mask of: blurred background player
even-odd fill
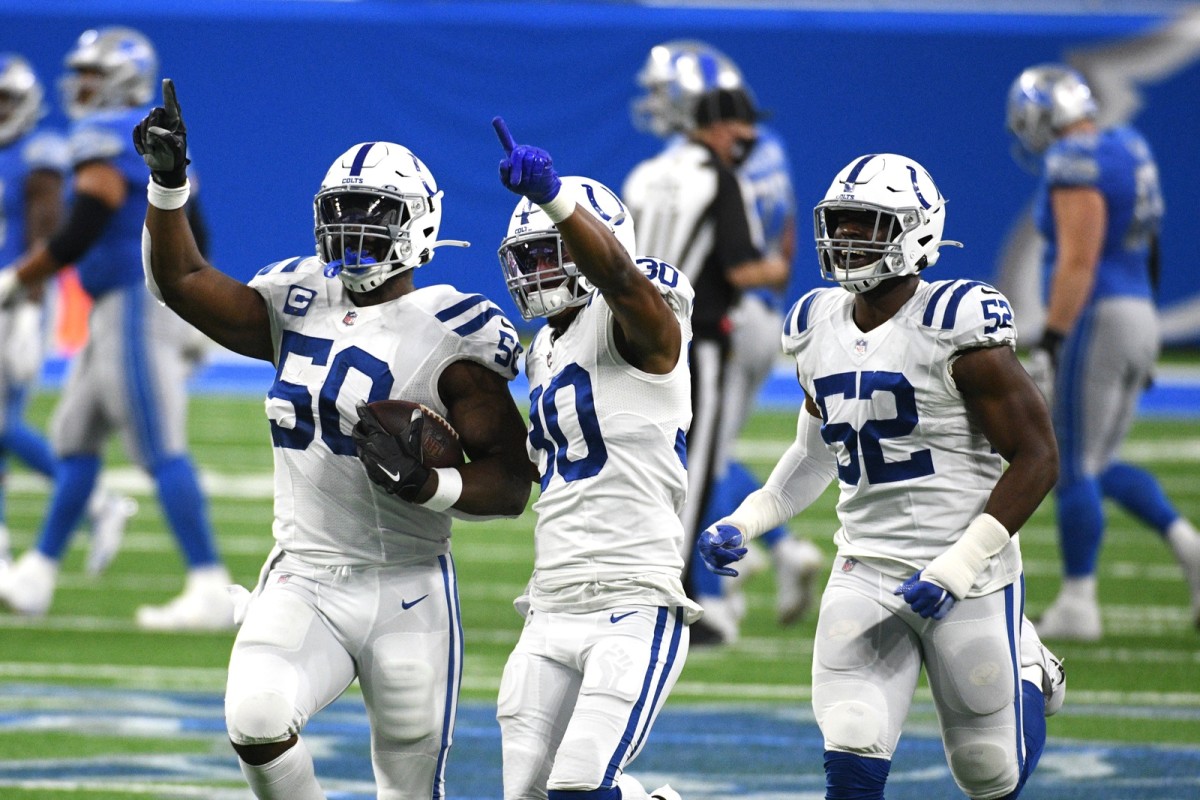
[[[1041,179],[1034,202],[1035,223],[1047,243],[1045,261],[1050,283],[1044,330],[1030,354],[1030,369],[1051,404],[1062,464],[1054,496],[1064,575],[1059,594],[1036,624],[1045,637],[1094,641],[1102,635],[1096,571],[1105,525],[1103,501],[1106,497],[1162,535],[1181,565],[1191,593],[1193,622],[1200,627],[1200,535],[1167,499],[1159,482],[1147,470],[1118,460],[1118,452],[1132,424],[1140,396],[1150,382],[1161,343],[1153,290],[1157,271],[1157,242],[1164,206],[1155,159],[1144,137],[1130,125],[1101,129],[1096,122],[1097,105],[1081,73],[1062,65],[1044,64],[1025,69],[1011,85],[1007,105],[1007,128],[1014,137],[1017,162],[1034,166]]]
[[[456,570],[451,553],[451,516],[518,516],[525,507],[536,475],[525,450],[525,425],[509,389],[521,352],[513,325],[482,295],[464,293],[447,284],[415,287],[414,272],[431,261],[437,248],[467,243],[438,239],[444,196],[425,164],[403,145],[366,141],[345,151],[329,166],[313,201],[318,256],[287,258],[264,267],[247,285],[211,266],[198,249],[183,207],[188,197],[186,130],[170,79],[164,81],[164,102],[139,123],[133,136],[151,169],[145,271],[156,295],[214,340],[240,355],[272,362],[279,370],[265,402],[275,454],[275,545],[238,616],[245,614],[230,657],[225,703],[227,731],[248,784],[260,800],[325,800],[302,732],[311,717],[359,681],[370,722],[372,764],[381,800],[446,797],[444,781],[462,674],[463,645]],[[424,416],[415,416],[412,439],[388,434],[367,404],[384,398],[419,402],[450,421],[470,463],[433,469],[424,465],[419,445]]]
[[[682,509],[688,480],[681,445],[690,416],[688,349],[692,290],[673,266],[651,257],[640,257],[632,219],[611,189],[587,177],[558,177],[549,153],[537,147],[516,144],[501,118],[493,121],[506,153],[499,166],[502,184],[523,197],[512,212],[499,255],[508,290],[526,319],[545,318],[526,359],[531,397],[529,449],[536,456],[543,490],[535,505],[535,571],[517,605],[527,621],[503,672],[497,710],[502,732],[504,799],[647,800],[647,791],[625,768],[639,754],[686,661],[692,624],[701,611],[683,592]],[[648,795],[659,800],[680,800],[675,790],[663,785]]]
[[[812,289],[787,314],[782,345],[793,358],[804,397],[794,441],[761,489],[701,535],[699,549],[710,568],[722,571],[745,554],[747,541],[807,508],[835,478],[839,486],[837,556],[822,598],[812,659],[812,707],[824,739],[827,798],[882,799],[892,760],[923,670],[934,701],[948,767],[958,785],[970,799],[1014,799],[1037,765],[1047,737],[1044,717],[1056,713],[1065,697],[1065,673],[1022,615],[1025,593],[1018,532],[1055,483],[1057,456],[1048,408],[1015,355],[1016,332],[1009,303],[985,283],[963,280],[924,282],[919,273],[938,262],[940,246],[961,244],[943,239],[947,203],[924,167],[896,153],[860,156],[838,172],[813,214],[822,277],[841,287]]]
[[[174,533],[188,568],[184,592],[163,606],[143,605],[136,610],[137,625],[152,630],[213,629],[232,626],[232,606],[225,588],[231,581],[219,558],[198,476],[186,450],[186,383],[195,361],[193,333],[177,316],[154,301],[146,291],[141,266],[141,234],[145,211],[145,167],[128,134],[145,114],[155,89],[157,58],[153,45],[139,32],[125,27],[85,31],[64,59],[67,71],[62,81],[64,107],[73,121],[69,138],[73,201],[65,220],[45,242],[36,242],[0,278],[0,301],[39,285],[67,264],[75,264],[83,287],[92,299],[87,343],[74,361],[52,422],[54,448],[59,457],[50,504],[35,548],[23,554],[0,580],[0,602],[19,614],[40,616],[50,608],[60,562],[97,482],[104,447],[112,433],[119,430],[131,458],[152,476],[165,518]]]
[[[686,519],[700,518],[690,528],[689,541],[694,541],[694,532],[727,513],[760,484],[731,451],[779,357],[778,336],[782,326],[782,308],[795,245],[795,205],[788,158],[780,136],[757,121],[755,114],[753,141],[745,141],[744,160],[733,165],[744,197],[752,202],[748,230],[754,249],[770,259],[775,278],[761,284],[742,282],[722,325],[728,332],[728,354],[714,403],[697,394],[702,418],[719,406],[719,428],[712,437],[702,431],[689,436],[689,469],[703,470],[708,460],[701,454],[692,459],[692,445],[702,451],[710,437],[716,447],[706,505],[698,511],[689,503]],[[634,127],[667,140],[662,154],[632,171],[622,191],[636,216],[650,217],[650,211],[640,207],[655,165],[666,165],[665,156],[689,144],[689,135],[697,129],[696,112],[700,99],[722,89],[741,92],[747,106],[755,108],[754,96],[735,63],[712,45],[695,40],[674,40],[653,47],[636,79],[645,92],[632,103]],[[820,552],[810,541],[794,538],[782,526],[761,537],[776,567],[777,617],[783,625],[798,620],[810,603],[814,581],[824,561]],[[693,554],[686,585],[707,612],[697,631],[698,645],[714,632],[720,641],[735,641],[745,602],[736,584],[753,570],[744,568],[738,581],[725,581],[695,564]],[[645,242],[649,235],[668,236],[665,220],[655,223],[639,221]],[[678,257],[690,242],[677,242],[664,258]],[[689,491],[705,493],[703,477],[698,474]],[[692,241],[703,248],[703,232]]]
[[[61,221],[63,176],[70,170],[67,140],[53,131],[36,129],[45,112],[43,87],[27,60],[18,54],[0,54],[0,260],[0,265],[10,264],[35,243],[46,240]],[[16,298],[11,306],[0,307],[0,563],[10,558],[10,541],[6,524],[4,483],[9,455],[15,456],[36,472],[52,480],[58,463],[45,437],[23,419],[30,391],[41,371],[45,340],[43,321],[44,299],[40,291]],[[116,554],[126,521],[137,510],[134,500],[97,488],[88,504],[92,532],[87,567],[92,575],[101,572]]]

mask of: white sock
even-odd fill
[[[1097,604],[1097,578],[1093,575],[1081,577],[1064,577],[1059,597],[1081,602]]]
[[[1200,545],[1200,535],[1187,518],[1180,517],[1168,527],[1165,538],[1178,557],[1182,551],[1189,553]]]
[[[316,779],[312,758],[302,738],[298,738],[297,743],[276,759],[263,765],[250,765],[239,759],[242,772],[255,796],[261,800],[327,800]]]

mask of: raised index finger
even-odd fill
[[[167,115],[167,121],[173,123],[181,120],[181,111],[176,96],[173,80],[169,78],[164,78],[162,82],[162,89],[164,101],[164,109]]]
[[[502,117],[497,116],[492,119],[493,126],[507,155],[511,155],[512,151],[516,145],[515,141],[506,124]]]

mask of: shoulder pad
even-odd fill
[[[1045,180],[1051,186],[1094,186],[1100,178],[1100,165],[1097,157],[1095,137],[1088,137],[1070,137],[1056,141],[1047,152],[1045,158]]]
[[[783,337],[785,344],[790,340],[800,339],[811,327],[814,320],[814,309],[822,295],[828,296],[829,292],[834,291],[834,287],[818,287],[804,294],[788,311],[784,316]]]
[[[517,375],[519,358],[523,350],[515,327],[500,308],[481,294],[466,294],[446,285],[436,285],[417,290],[412,299],[439,321],[451,333],[460,338],[459,349],[461,354],[491,369],[510,381]]]
[[[951,339],[956,350],[1003,344],[1015,346],[1016,330],[1011,305],[1003,294],[987,283],[968,280],[948,280],[930,283],[920,319],[922,325],[942,332]]]
[[[274,262],[261,269],[251,280],[251,285],[277,282],[281,279],[277,276],[288,276],[287,280],[294,281],[298,274],[309,274],[321,270],[321,262],[314,256],[307,257],[294,257]]]
[[[26,140],[22,146],[21,155],[24,162],[30,170],[46,169],[62,173],[69,171],[71,163],[70,148],[67,139],[60,134],[42,131],[36,132]]]
[[[69,141],[70,162],[76,165],[95,160],[112,160],[124,152],[127,136],[121,136],[115,131],[105,126],[83,124],[77,127],[71,133]]]

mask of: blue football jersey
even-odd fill
[[[25,251],[26,223],[25,187],[27,178],[33,171],[44,169],[65,173],[69,167],[65,140],[59,135],[49,132],[37,132],[0,149],[0,265],[10,264]]]
[[[1112,296],[1151,297],[1152,291],[1148,265],[1150,238],[1158,231],[1164,208],[1157,167],[1149,146],[1141,134],[1128,125],[1092,133],[1068,136],[1056,141],[1045,153],[1042,180],[1035,198],[1034,217],[1046,241],[1046,275],[1050,274],[1057,255],[1056,233],[1049,195],[1052,189],[1062,187],[1093,187],[1103,194],[1108,216],[1103,249],[1090,302]]]
[[[788,156],[780,136],[769,127],[758,125],[758,142],[738,171],[739,175],[750,188],[753,202],[760,224],[763,240],[756,243],[765,254],[779,252],[787,220],[795,214],[796,203]],[[766,288],[752,290],[772,308],[782,312],[784,303],[783,294]]]
[[[148,113],[148,107],[97,112],[75,122],[70,131],[69,141],[71,162],[74,167],[93,161],[105,161],[119,171],[127,183],[128,193],[125,203],[109,222],[101,236],[80,260],[77,266],[82,286],[93,298],[113,289],[139,284],[144,280],[141,262],[141,234],[148,203],[144,189],[149,176],[148,170],[142,158],[133,147],[131,131]]]

